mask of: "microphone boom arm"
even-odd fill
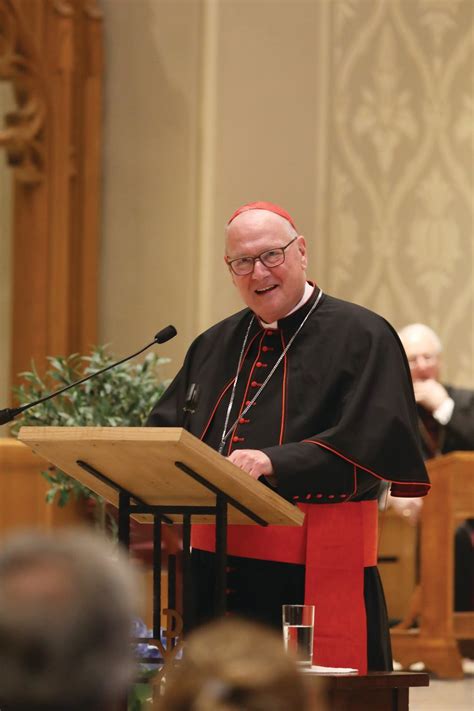
[[[120,360],[105,367],[53,392],[46,396],[35,401],[16,408],[7,408],[0,410],[0,426],[11,421],[17,416],[23,412],[31,408],[63,393],[70,389],[87,381],[92,378],[105,372],[131,359],[136,357],[156,343],[160,344],[164,343],[174,337],[177,333],[176,329],[170,325],[159,331],[151,342],[133,354],[125,357]]]

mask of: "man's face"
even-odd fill
[[[292,310],[302,298],[305,286],[307,261],[305,239],[300,235],[285,251],[285,260],[282,264],[270,269],[259,260],[255,262],[253,273],[239,276],[231,272],[233,281],[246,305],[264,321],[270,323],[282,318]],[[250,210],[237,216],[228,228],[226,244],[226,256],[228,260],[246,256],[255,257],[268,250],[283,247],[292,239],[293,234],[289,223],[282,217],[266,210]]]
[[[432,379],[438,381],[440,372],[440,354],[438,353],[437,344],[435,344],[429,334],[422,331],[413,331],[409,336],[402,339],[402,343],[406,352],[411,371],[412,381],[416,381]]]

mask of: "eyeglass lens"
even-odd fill
[[[285,260],[285,250],[295,241],[296,237],[294,237],[288,244],[282,247],[268,250],[255,257],[246,257],[238,258],[229,262],[229,265],[234,273],[238,275],[245,275],[251,273],[257,260],[260,260],[267,268],[271,268],[281,265]]]

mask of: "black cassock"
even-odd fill
[[[225,445],[224,456],[238,448],[263,450],[271,459],[277,483],[276,492],[296,504],[305,503],[307,516],[315,523],[311,541],[305,539],[303,558],[295,563],[281,537],[273,544],[268,529],[263,533],[259,527],[234,527],[229,533],[228,609],[281,627],[281,604],[302,602],[305,597],[305,572],[315,549],[326,546],[327,538],[339,537],[339,531],[358,522],[359,509],[373,513],[382,479],[392,482],[392,494],[402,496],[423,496],[430,487],[420,450],[416,411],[410,374],[403,347],[391,326],[381,317],[361,307],[324,294],[254,404],[244,413],[245,406],[250,402],[318,297],[318,288],[301,308],[278,322],[278,328],[264,328],[247,308],[208,329],[191,344],[182,368],[149,416],[149,426],[184,426],[217,451],[220,443],[242,346],[251,322],[228,425],[240,420]],[[362,580],[368,669],[382,670],[391,668],[390,643],[382,589],[373,556],[362,565]],[[193,537],[194,566],[197,571],[197,607],[202,620],[211,614],[213,555],[207,545],[195,550],[206,535]],[[329,582],[332,595],[341,612],[352,604],[340,588],[352,588],[351,571]],[[186,420],[183,409],[190,384],[200,385],[200,396],[196,413]],[[265,554],[260,556],[258,535],[265,535]],[[319,663],[341,657],[339,653],[323,655]],[[337,608],[321,616],[340,618]],[[332,554],[329,548],[322,565],[327,568]],[[340,552],[335,551],[336,568],[341,567]],[[325,535],[327,512],[329,516],[330,536]],[[361,517],[362,537],[368,519]],[[324,511],[322,528],[316,528]],[[352,645],[349,634],[344,647]],[[351,666],[340,662],[331,666]],[[352,531],[345,540],[351,543]],[[341,537],[339,548],[346,546]],[[356,520],[348,513],[356,511]]]

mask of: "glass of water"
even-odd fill
[[[283,638],[286,650],[296,655],[297,661],[301,666],[310,667],[312,663],[314,624],[314,605],[282,605]]]

